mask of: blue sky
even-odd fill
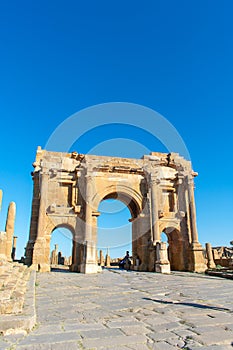
[[[45,1],[35,2],[21,0],[0,2],[0,111],[1,115],[0,186],[4,192],[2,210],[0,214],[0,229],[4,230],[7,205],[13,199],[17,205],[17,217],[15,231],[19,238],[17,256],[21,256],[28,238],[32,192],[31,172],[37,146],[44,146],[54,129],[65,119],[79,110],[97,104],[116,101],[136,103],[156,110],[171,122],[182,137],[189,151],[194,169],[200,173],[196,181],[196,197],[199,237],[201,244],[209,241],[214,245],[228,245],[233,238],[232,228],[233,220],[232,150],[233,80],[233,24],[232,20],[233,6],[232,1],[194,0],[112,1]],[[76,142],[77,151],[85,153],[93,149],[102,154],[109,152],[119,155],[140,157],[140,147],[124,147],[122,142],[98,144],[105,140],[106,130],[97,129]],[[107,132],[109,138],[126,138],[124,130],[114,131],[110,128]],[[150,140],[145,145],[149,150],[164,151],[163,146]],[[100,223],[108,227],[108,221]]]

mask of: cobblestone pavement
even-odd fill
[[[233,290],[233,281],[190,273],[175,273],[170,275],[114,270],[105,270],[97,275],[87,275],[65,272],[52,272],[37,275],[36,290],[37,326],[27,335],[19,334],[0,337],[0,349],[32,350],[115,349],[123,350],[128,349],[142,350],[151,349],[165,350],[180,349],[232,349],[233,335],[233,306],[232,302]]]

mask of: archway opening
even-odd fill
[[[97,240],[97,248],[99,260],[99,264],[101,264],[100,257],[100,250],[102,251],[102,255],[104,259],[104,263],[106,264],[106,255],[110,255],[110,261],[112,266],[118,266],[119,259],[123,258],[128,250],[131,257],[132,253],[132,224],[129,220],[131,219],[132,215],[132,205],[129,210],[129,207],[122,200],[116,199],[112,196],[107,196],[100,202],[98,210],[101,213],[98,219]]]
[[[161,236],[160,240],[161,238],[161,242],[165,242],[168,246],[169,243],[168,242],[168,236],[164,233],[166,232],[162,232],[160,238]]]
[[[173,227],[166,227],[161,234],[161,241],[166,242],[167,244],[168,254],[168,258],[170,262],[171,270],[174,271],[180,271],[184,270],[183,249],[183,243],[180,232],[176,229]]]
[[[56,268],[57,267],[61,268],[62,267],[65,269],[69,269],[69,267],[72,263],[72,259],[73,239],[73,235],[72,230],[66,227],[60,226],[55,228],[51,234],[50,247],[50,264],[52,268]]]

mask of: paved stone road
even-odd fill
[[[175,273],[170,275],[112,270],[104,270],[103,273],[95,275],[84,275],[66,272],[54,272],[43,274],[38,274],[36,286],[37,324],[33,331],[28,335],[11,335],[0,338],[0,349],[32,350],[115,349],[123,350],[128,349],[142,350],[155,349],[161,350],[184,349],[207,349],[225,350],[232,349],[233,335],[233,307],[232,303],[233,289],[233,281],[189,273]]]

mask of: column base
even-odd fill
[[[207,267],[204,256],[203,252],[203,248],[201,244],[198,242],[194,242],[196,243],[192,243],[190,247],[190,254],[189,271],[193,272],[197,272],[201,273],[206,271]]]
[[[31,265],[30,268],[30,269],[34,271],[43,273],[46,272],[50,272],[51,270],[51,266],[48,264],[44,263],[38,264],[35,263]]]
[[[69,270],[73,272],[79,272],[80,268],[80,266],[76,264],[72,264],[72,266],[71,264]]]
[[[102,271],[101,267],[96,264],[92,263],[85,263],[87,264],[82,263],[80,269],[80,273],[89,274],[97,273],[101,271]]]
[[[38,272],[39,271],[39,267],[38,264],[32,264],[32,266],[31,264],[29,268],[34,271]]]
[[[170,274],[171,270],[170,268],[170,264],[169,262],[167,263],[156,263],[155,266],[155,272],[159,273]]]
[[[139,268],[139,271],[144,272],[148,271],[148,265],[144,263],[141,263],[138,268]]]
[[[215,261],[211,261],[207,263],[208,268],[212,269],[216,268],[216,266],[214,262]]]
[[[46,272],[50,272],[51,270],[51,268],[49,264],[43,263],[41,264],[39,264],[39,272],[43,272],[41,273]]]

